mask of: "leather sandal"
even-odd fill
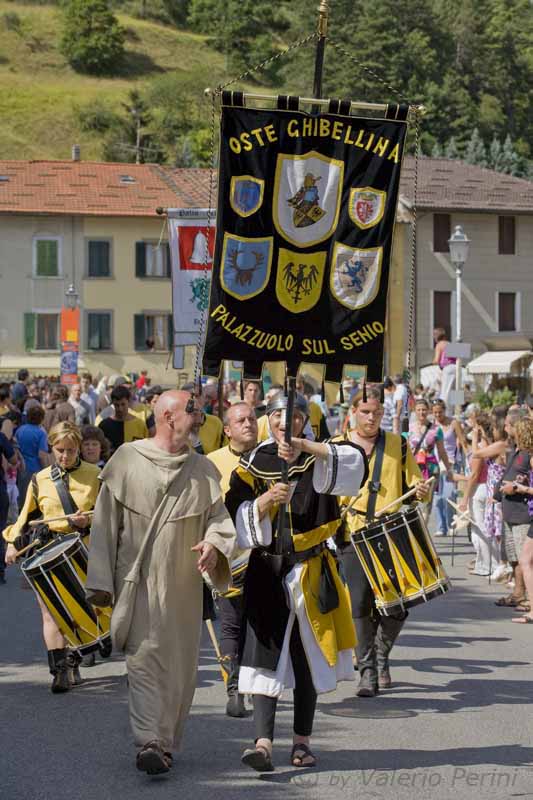
[[[515,608],[524,602],[527,598],[517,598],[512,595],[508,595],[510,596],[505,596],[496,601],[495,600],[495,605],[501,607],[506,607]]]
[[[274,768],[270,754],[266,747],[260,746],[255,746],[257,747],[247,749],[242,753],[241,762],[258,772],[269,772],[274,771]]]
[[[150,775],[162,774],[168,772],[171,766],[171,758],[169,760],[159,741],[153,740],[144,745],[137,755],[136,762],[137,769],[145,772]]]
[[[317,760],[315,756],[310,749],[309,746],[304,743],[297,743],[293,745],[291,752],[291,762],[292,766],[300,768],[311,768],[316,766]],[[304,759],[312,758],[312,762],[304,763]]]

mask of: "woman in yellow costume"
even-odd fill
[[[34,475],[28,489],[25,501],[17,522],[5,529],[3,535],[8,544],[5,563],[14,564],[19,550],[24,546],[29,522],[41,518],[45,519],[63,516],[65,512],[54,480],[61,480],[71,497],[78,511],[65,519],[49,523],[49,535],[55,537],[76,531],[89,534],[90,518],[78,512],[93,510],[95,504],[99,486],[98,480],[99,468],[80,459],[81,435],[77,426],[69,422],[61,422],[50,430],[48,440],[53,452],[55,463]],[[52,693],[67,692],[72,684],[81,683],[78,654],[67,650],[65,639],[43,601],[39,598],[43,627],[43,637],[47,648],[50,671],[53,676]]]

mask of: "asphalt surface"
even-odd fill
[[[355,683],[342,683],[336,692],[320,698],[312,746],[320,760],[316,770],[297,770],[288,765],[292,721],[290,694],[280,701],[274,754],[275,772],[261,777],[240,765],[240,752],[253,738],[252,719],[234,720],[224,715],[225,695],[209,639],[204,635],[196,696],[186,732],[186,741],[170,776],[152,779],[136,771],[128,722],[125,668],[119,657],[84,670],[85,684],[65,695],[53,696],[40,634],[39,613],[32,592],[25,589],[18,569],[9,569],[7,586],[0,586],[2,625],[0,629],[0,750],[2,757],[0,800],[203,800],[278,800],[282,798],[305,798],[311,800],[449,800],[533,798],[533,682],[532,677],[533,627],[510,624],[511,610],[497,608],[492,602],[506,590],[465,572],[472,551],[464,536],[458,540],[454,567],[450,565],[450,542],[437,539],[445,567],[453,580],[451,592],[413,610],[393,653],[393,688],[374,699],[355,699]]]

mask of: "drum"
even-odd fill
[[[448,591],[451,585],[434,547],[421,511],[418,506],[413,506],[378,519],[351,536],[355,550],[374,593],[377,610],[383,615],[394,613],[430,600]]]
[[[24,561],[21,566],[24,576],[48,609],[68,643],[69,647],[77,649],[82,656],[98,650],[104,658],[111,654],[110,620],[111,608],[96,608],[86,601],[84,588],[87,574],[88,552],[79,534],[68,534],[56,538],[49,544]]]

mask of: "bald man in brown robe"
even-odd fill
[[[235,543],[235,530],[222,500],[217,469],[205,457],[191,450],[187,440],[197,409],[187,392],[171,391],[161,395],[155,407],[156,437],[124,444],[115,454],[99,476],[102,483],[93,518],[86,592],[94,605],[104,605],[113,600],[111,631],[114,647],[125,652],[128,673],[130,719],[136,745],[141,748],[137,756],[137,768],[150,774],[166,773],[172,764],[172,750],[179,747],[195,690],[202,620],[202,571],[207,572],[218,591],[226,591],[231,581],[230,563]]]

